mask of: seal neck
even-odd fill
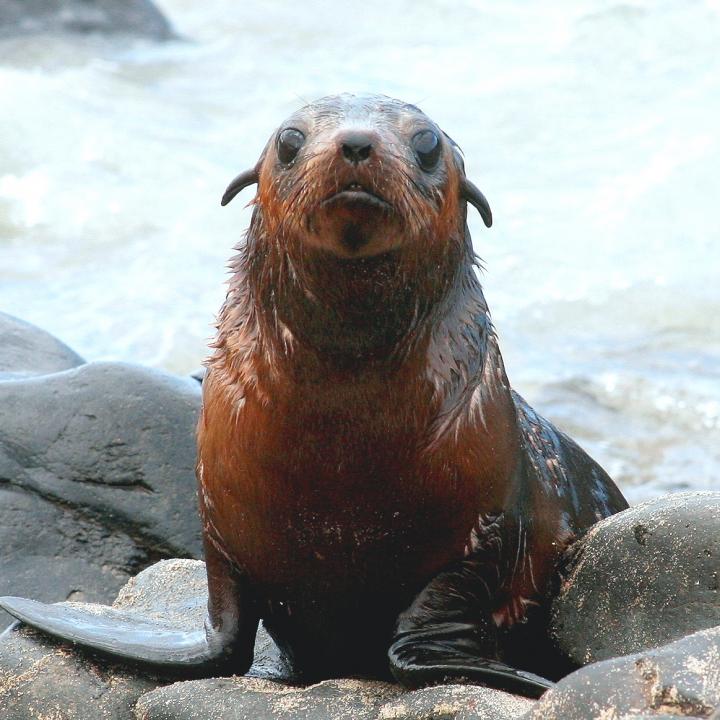
[[[344,367],[356,364],[402,362],[412,350],[428,345],[437,325],[452,307],[465,301],[463,294],[474,289],[463,277],[473,273],[473,259],[469,238],[419,241],[382,254],[364,258],[346,259],[324,250],[281,243],[250,233],[240,263],[260,332],[278,353],[287,355],[290,350],[314,353],[321,363]]]

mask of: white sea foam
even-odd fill
[[[0,308],[48,328],[90,359],[121,358],[186,372],[199,365],[221,299],[226,262],[250,217],[240,201],[222,210],[218,201],[228,180],[255,161],[270,131],[305,99],[340,91],[378,91],[417,103],[464,148],[469,174],[488,196],[496,219],[491,232],[471,217],[476,247],[488,267],[483,280],[513,384],[541,410],[577,438],[617,477],[632,500],[674,489],[720,487],[720,225],[718,220],[720,149],[720,6],[716,0],[703,3],[589,0],[574,3],[474,2],[467,0],[357,4],[164,0],[160,4],[187,40],[160,45],[117,39],[21,38],[0,43]]]

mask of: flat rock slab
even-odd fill
[[[69,347],[47,332],[22,320],[0,312],[0,381],[58,372],[82,365],[85,361]]]
[[[525,720],[616,720],[647,717],[691,717],[708,718],[720,705],[720,626],[695,633],[665,646],[626,656],[591,664],[567,676],[553,689],[547,692],[527,716]]]
[[[661,645],[702,629],[720,625],[720,492],[691,492],[665,496],[638,505],[597,523],[571,550],[572,558],[559,594],[552,606],[551,632],[560,650],[579,665],[628,654]]]
[[[431,687],[403,694],[393,701],[384,705],[377,716],[378,720],[515,720],[533,708],[535,701],[494,689],[470,685],[454,685]]]
[[[138,701],[135,711],[136,720],[256,720],[269,717],[275,720],[376,720],[381,706],[396,697],[401,691],[398,687],[387,683],[346,679],[325,681],[305,688],[280,684],[270,681],[251,678],[224,678],[184,682],[158,689],[144,696]]]
[[[84,600],[111,602],[120,587],[139,570],[163,557],[200,557],[202,553],[201,532],[196,499],[195,461],[196,457],[195,428],[201,402],[199,385],[195,380],[123,363],[89,363],[58,373],[0,380],[0,547],[0,594],[32,597],[43,601]],[[0,612],[0,628],[10,624],[9,616]]]
[[[149,0],[3,0],[0,4],[0,37],[36,33],[101,33],[105,34],[120,33],[162,40],[172,37],[172,30],[168,21]]]

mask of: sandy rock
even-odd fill
[[[195,462],[195,427],[200,405],[200,388],[197,381],[123,363],[92,363],[54,374],[0,381],[0,547],[0,594],[25,596],[45,601],[78,600],[111,602],[121,585],[142,568],[163,557],[199,557],[203,551],[196,499]],[[2,612],[0,629],[11,620]]]
[[[140,679],[118,668],[110,671],[98,664],[80,659],[64,647],[51,648],[35,640],[35,634],[28,630],[20,630],[0,638],[0,716],[5,720],[129,720],[133,717],[131,709],[137,697],[156,686],[157,682],[148,678]]]
[[[3,720],[130,720],[133,716],[132,709],[138,697],[167,681],[147,674],[138,676],[131,669],[99,660],[52,641],[31,629],[14,626],[0,637],[0,706]],[[145,617],[152,617],[179,628],[191,629],[202,623],[204,615],[204,563],[196,561],[172,560],[159,563],[131,580],[121,592],[114,605],[118,609]],[[87,606],[102,614],[103,608],[99,606]]]
[[[156,690],[142,697],[137,704],[134,714],[137,720],[255,720],[271,717],[275,720],[376,720],[379,707],[402,691],[396,686],[381,682],[354,680],[329,680],[304,688],[251,678],[225,678],[185,682]]]
[[[552,609],[551,632],[560,649],[579,665],[635,652],[664,644],[701,629],[720,625],[720,492],[690,492],[666,496],[643,503],[599,522],[571,550],[573,559]]]
[[[659,648],[591,664],[571,674],[541,698],[524,720],[617,720],[644,717],[709,717],[720,704],[720,627],[698,632]]]
[[[533,707],[534,701],[498,690],[472,685],[447,685],[425,688],[404,694],[381,708],[377,720],[514,720]]]
[[[159,10],[148,0],[3,0],[0,4],[0,36],[9,36],[33,33],[119,33],[161,39],[172,37],[172,30],[169,23]]]

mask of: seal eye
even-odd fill
[[[416,134],[412,139],[412,144],[419,161],[421,168],[426,171],[430,171],[434,169],[438,162],[440,156],[441,148],[440,141],[436,133],[431,130],[424,130]]]
[[[287,128],[280,133],[277,143],[277,150],[279,159],[283,164],[288,165],[293,162],[305,141],[305,137],[303,133],[297,129],[293,128]]]

